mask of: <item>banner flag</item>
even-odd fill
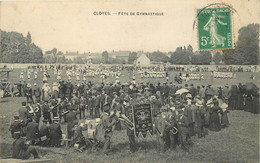
[[[134,132],[137,137],[146,138],[147,135],[149,135],[151,136],[153,132],[153,128],[152,119],[151,108],[150,104],[141,104],[133,107],[133,114],[134,128]]]

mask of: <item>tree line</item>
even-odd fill
[[[154,63],[166,63],[188,65],[188,64],[201,65],[209,65],[213,60],[216,64],[220,64],[247,65],[259,65],[259,24],[250,24],[238,30],[238,39],[236,43],[234,49],[222,50],[221,52],[201,51],[197,51],[193,52],[193,47],[190,45],[182,47],[177,47],[175,51],[166,53],[158,51],[150,52],[145,53],[148,58]],[[0,62],[9,63],[77,63],[81,64],[89,62],[87,59],[79,56],[72,59],[66,58],[62,51],[58,51],[55,47],[51,50],[45,52],[44,56],[41,49],[36,45],[32,42],[31,35],[29,31],[26,37],[19,33],[15,32],[5,32],[0,29],[1,43],[1,47]],[[114,58],[110,56],[109,52],[105,51],[101,54],[101,58],[93,58],[91,63],[116,64],[126,64],[124,63],[132,64],[139,56],[137,52],[130,52],[127,60],[122,59],[118,58]]]
[[[0,62],[9,63],[42,63],[44,62],[42,50],[36,45],[32,42],[31,36],[29,32],[25,38],[22,34],[15,32],[8,32],[2,31],[0,28],[1,43],[1,47]]]

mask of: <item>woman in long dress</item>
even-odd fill
[[[209,122],[209,129],[212,131],[219,131],[221,130],[221,126],[219,116],[219,112],[221,112],[222,111],[218,104],[218,102],[215,98],[213,101],[214,106],[211,108],[211,112]]]
[[[229,126],[228,113],[229,113],[228,106],[226,103],[224,103],[220,106],[222,110],[221,122],[222,128],[228,127]]]

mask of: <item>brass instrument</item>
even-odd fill
[[[131,130],[134,130],[134,123],[130,120],[128,120],[130,119],[123,114],[120,114],[119,118],[118,116],[119,120],[120,120],[124,122],[127,127]]]
[[[178,129],[176,127],[172,127],[174,128],[170,130],[171,133],[175,135],[178,133]]]

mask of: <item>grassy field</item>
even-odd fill
[[[52,159],[56,160],[59,162],[137,162],[259,162],[259,115],[257,115],[242,111],[231,111],[229,115],[230,124],[229,128],[223,129],[219,132],[211,132],[204,138],[199,139],[196,137],[191,138],[195,144],[191,148],[191,153],[187,156],[179,148],[175,151],[167,151],[164,153],[157,153],[155,149],[156,145],[155,141],[157,137],[148,138],[146,141],[142,140],[138,140],[139,151],[133,154],[129,152],[128,139],[125,130],[119,131],[115,131],[111,141],[112,152],[107,156],[102,154],[102,152],[95,152],[93,153],[88,149],[82,153],[78,153],[72,148],[67,149],[63,148],[56,148],[36,147],[41,158]],[[13,140],[9,131],[8,130],[14,115],[18,113],[18,109],[21,105],[21,101],[25,101],[25,98],[9,97],[7,98],[1,99],[0,104],[0,157],[10,156],[12,152],[11,148]],[[241,73],[237,74],[237,79],[230,80],[230,79],[223,80],[217,79],[210,83],[209,73],[206,73],[205,78],[202,82],[196,81],[192,82],[193,84],[198,85],[211,83],[213,85],[236,84],[239,82],[244,83],[248,81],[251,73]],[[19,70],[14,70],[10,75],[12,84],[19,81]],[[124,72],[120,79],[121,83],[127,81],[131,78],[131,73]],[[155,83],[164,81],[161,79],[153,79],[149,82]],[[100,78],[91,78],[92,82],[100,82]],[[177,73],[173,71],[170,75],[170,80]],[[66,125],[62,123],[62,129],[65,134]],[[109,78],[108,80],[114,81],[116,79]],[[137,75],[137,82],[141,80]],[[257,76],[255,82],[259,80],[259,76]],[[41,80],[35,81],[40,84]],[[42,78],[41,73],[38,78]],[[52,77],[50,81],[55,81]],[[53,77],[53,73],[49,74]],[[146,78],[145,82],[149,80]]]

